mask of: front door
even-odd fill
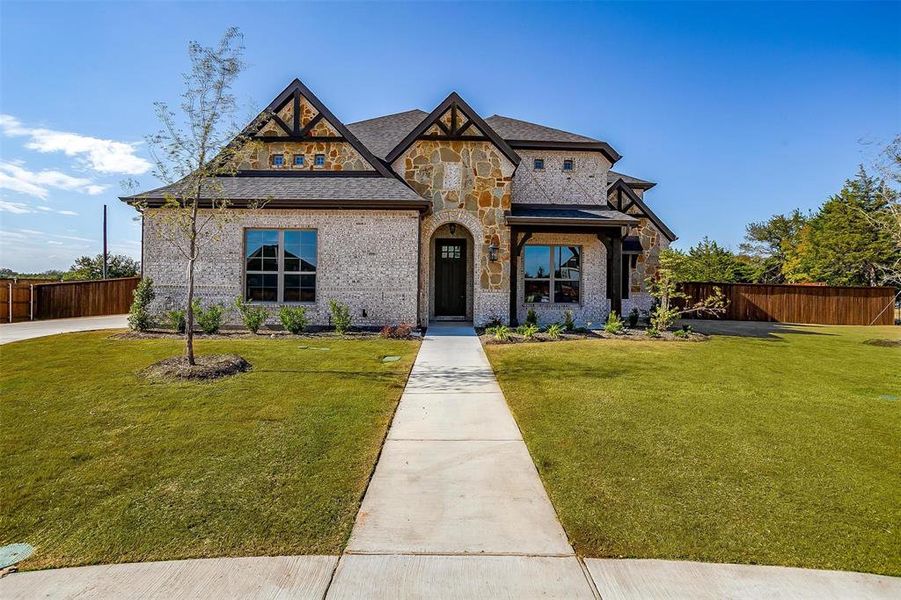
[[[466,313],[466,244],[464,239],[436,239],[435,271],[435,316],[465,317]]]

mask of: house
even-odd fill
[[[357,325],[372,326],[402,323],[425,325],[435,318],[520,323],[533,308],[542,323],[561,321],[569,310],[578,322],[602,323],[611,309],[621,314],[652,305],[644,281],[654,271],[660,251],[676,237],[648,206],[643,195],[656,184],[610,170],[621,156],[603,141],[504,116],[482,117],[455,92],[430,112],[413,110],[344,125],[300,80],[294,80],[244,132],[254,145],[233,176],[219,178],[217,197],[228,199],[228,218],[211,243],[204,244],[196,265],[196,293],[202,302],[232,303],[237,296],[268,305],[295,304],[307,305],[312,324],[327,324],[330,299],[348,304]],[[163,202],[180,194],[178,183],[121,199],[142,208],[142,255],[144,274],[154,279],[159,310],[184,301],[185,261],[164,235]]]

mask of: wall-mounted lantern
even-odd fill
[[[498,253],[499,247],[493,243],[488,246],[488,255],[489,261],[494,262],[498,261]]]
[[[454,223],[450,223],[449,225],[449,229],[450,235],[455,235],[456,229],[456,224]]]

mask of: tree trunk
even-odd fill
[[[195,366],[195,360],[193,342],[193,334],[194,314],[193,309],[194,287],[194,268],[196,260],[197,237],[196,224],[198,206],[198,201],[195,199],[191,215],[190,244],[187,271],[187,284],[188,288],[187,292],[186,320],[185,357],[189,365]]]

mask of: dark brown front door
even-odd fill
[[[465,317],[466,311],[466,245],[464,239],[436,239],[435,271],[435,316],[454,316]]]

